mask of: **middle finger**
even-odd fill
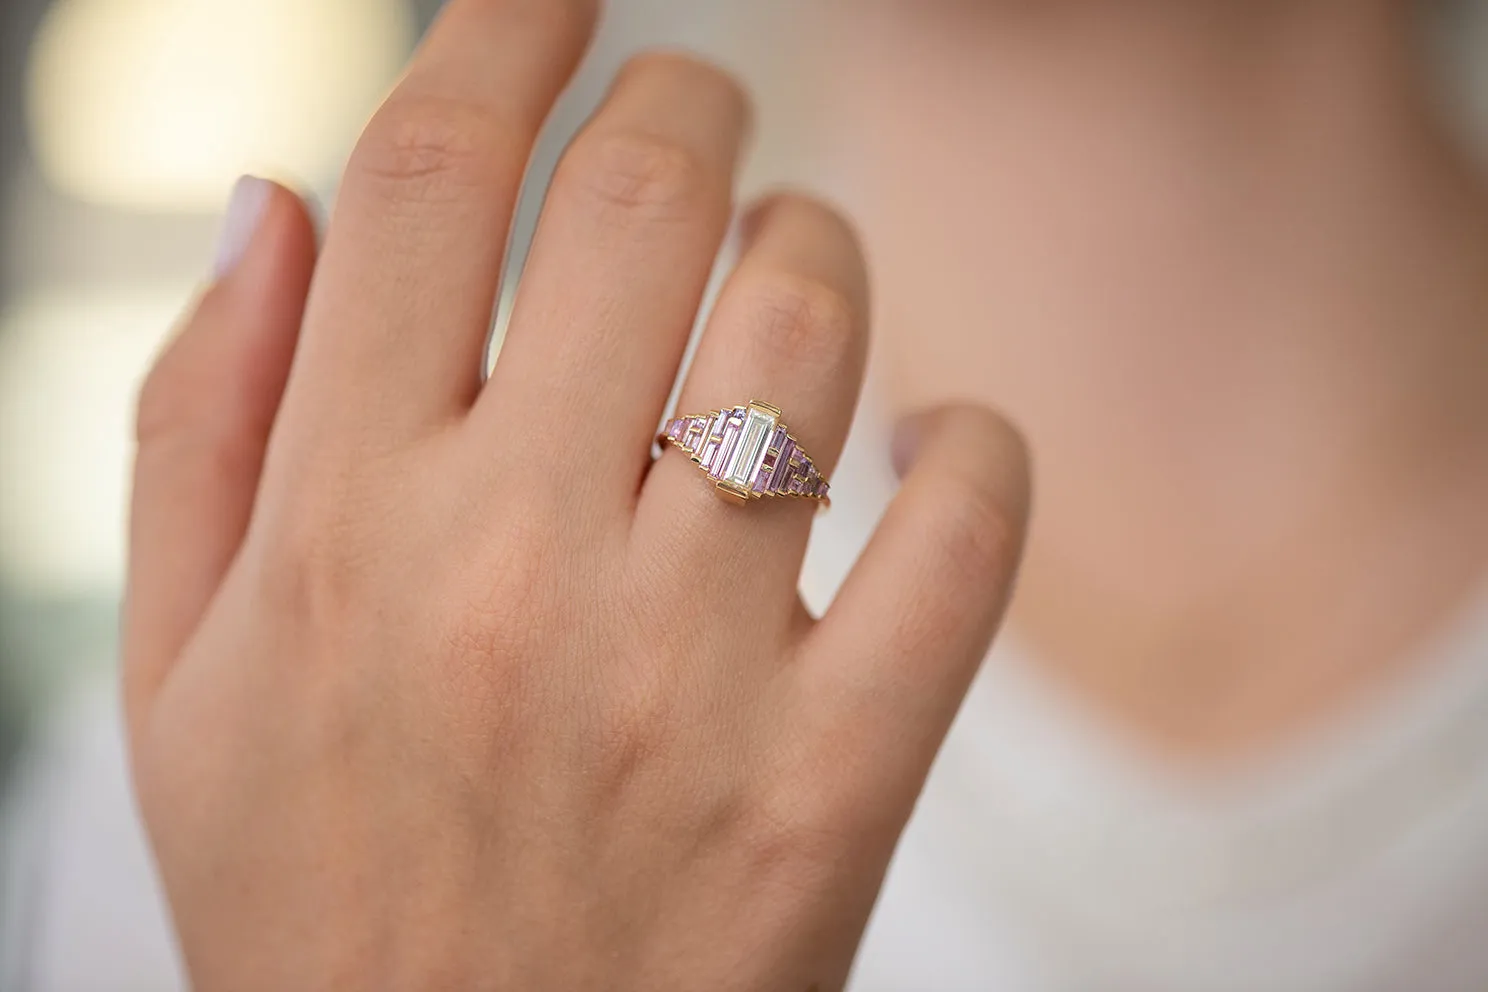
[[[375,438],[412,434],[465,413],[474,398],[512,212],[535,137],[587,42],[593,18],[594,0],[450,0],[400,84],[369,125],[352,158],[329,228],[285,406],[303,436],[323,429]]]
[[[733,178],[745,131],[748,107],[738,87],[719,71],[680,55],[658,54],[638,58],[621,73],[603,107],[570,148],[556,172],[517,295],[511,327],[491,379],[473,414],[473,430],[501,430],[504,444],[530,443],[532,458],[549,458],[555,442],[571,453],[551,472],[565,482],[599,490],[618,501],[633,499],[731,213]],[[512,429],[516,419],[539,428],[520,432]]]

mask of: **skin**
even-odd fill
[[[902,491],[835,605],[817,622],[795,593],[812,511],[802,502],[727,505],[676,451],[653,461],[651,444],[724,229],[748,110],[736,85],[715,70],[676,56],[647,56],[627,68],[556,174],[500,363],[484,388],[477,376],[507,228],[532,141],[591,32],[593,6],[576,0],[453,0],[354,154],[320,257],[303,204],[277,190],[241,262],[208,289],[149,379],[141,398],[125,640],[125,689],[136,787],[196,989],[827,989],[841,987],[895,841],[1001,612],[1022,541],[1029,482],[1019,437],[991,412],[965,404],[928,414]],[[855,234],[825,206],[788,194],[751,208],[744,251],[685,383],[682,408],[701,410],[758,396],[782,404],[809,450],[829,472],[843,444],[863,375],[869,302]]]

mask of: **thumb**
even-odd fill
[[[123,637],[124,697],[131,725],[135,725],[201,618],[240,545],[250,517],[269,433],[277,412],[293,356],[316,254],[314,225],[303,202],[289,190],[264,180],[244,177],[235,188],[224,225],[214,279],[146,379],[138,401],[137,440]]]

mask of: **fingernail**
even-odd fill
[[[896,473],[902,479],[909,473],[918,456],[924,434],[926,414],[920,413],[907,416],[900,420],[895,429],[891,444],[891,460]]]
[[[220,232],[214,271],[215,278],[220,279],[229,274],[241,260],[251,243],[273,191],[273,184],[268,181],[245,175],[235,184]]]

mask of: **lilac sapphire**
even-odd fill
[[[741,432],[745,413],[741,407],[724,412],[721,416],[720,441],[713,459],[705,464],[711,476],[720,481],[728,481],[729,472]]]
[[[768,487],[769,491],[778,493],[785,491],[791,472],[791,466],[796,450],[794,441],[788,437],[781,446],[777,458],[774,474]]]
[[[716,452],[718,441],[719,418],[710,416],[705,422],[695,454],[698,459],[705,468],[709,466]]]

